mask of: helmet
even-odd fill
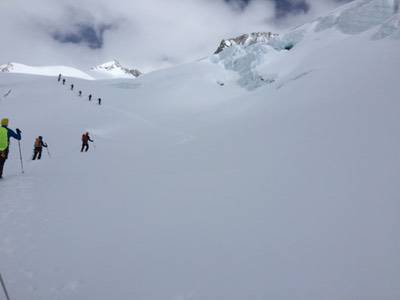
[[[9,122],[9,119],[7,118],[3,118],[1,121],[1,126],[8,126]]]
[[[41,140],[44,138],[41,136],[37,137]]]

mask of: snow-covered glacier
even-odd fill
[[[18,144],[11,139],[10,155],[0,186],[0,270],[12,299],[68,300],[109,299],[212,299],[226,300],[262,299],[355,300],[400,300],[400,203],[400,155],[399,122],[400,108],[398,14],[396,1],[366,0],[351,2],[325,16],[280,35],[277,40],[238,47],[230,47],[207,59],[146,74],[135,79],[91,80],[67,78],[76,87],[74,91],[58,82],[56,77],[0,72],[0,95],[13,91],[0,101],[0,117],[9,117],[11,127],[23,130],[22,151],[25,173],[21,175]],[[33,143],[39,134],[48,142],[50,156],[44,151],[42,161],[31,161]],[[88,131],[94,141],[88,153],[80,153],[82,133]],[[87,99],[88,94],[104,99],[101,106]]]
[[[309,47],[320,47],[327,40],[346,40],[351,35],[366,34],[372,41],[387,38],[400,39],[400,24],[399,1],[395,0],[357,0],[337,9],[328,15],[319,18],[314,21],[298,27],[282,35],[249,44],[234,44],[211,57],[211,61],[238,73],[237,83],[246,89],[251,90],[274,83],[279,86],[279,79],[285,76],[280,70],[288,71],[286,65],[283,69],[279,66],[286,56],[297,56],[298,52],[306,51],[313,52]],[[292,54],[285,53],[291,51],[296,47],[301,49]],[[279,65],[276,69],[270,68],[270,64]],[[309,42],[314,40],[321,40],[321,43]]]

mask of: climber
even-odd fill
[[[11,137],[17,140],[21,140],[21,130],[17,128],[15,133],[13,130],[12,130],[8,128],[9,121],[6,117],[1,120],[0,135],[0,178],[2,178],[4,165],[8,157],[10,140]]]
[[[43,138],[44,137],[40,136],[36,138],[34,144],[34,152],[32,160],[36,160],[36,159],[40,160],[41,159],[42,151],[43,147],[47,148],[48,146],[45,142],[44,144]]]
[[[81,152],[87,152],[89,149],[89,142],[94,142],[90,137],[88,132],[87,132],[82,135],[82,143]]]

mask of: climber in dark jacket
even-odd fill
[[[88,132],[86,132],[86,133],[82,135],[82,143],[81,152],[85,151],[86,153],[89,149],[89,142],[94,142],[90,137]]]

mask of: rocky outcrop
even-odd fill
[[[232,46],[232,45],[236,45],[249,46],[256,43],[264,43],[268,42],[272,39],[277,37],[280,35],[270,32],[254,32],[256,33],[244,34],[239,36],[235,38],[226,39],[222,40],[219,46],[215,52],[213,54],[217,54],[221,52],[225,49]]]
[[[12,71],[14,67],[12,63],[8,63],[6,64],[0,65],[0,72],[8,72]]]

